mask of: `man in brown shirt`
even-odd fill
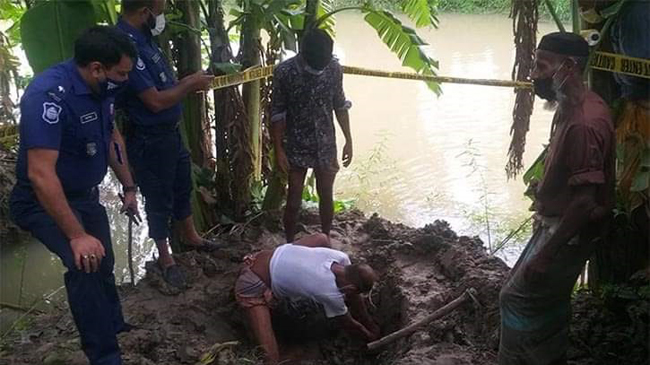
[[[499,353],[499,365],[565,365],[570,315],[570,296],[578,276],[594,248],[608,214],[613,205],[614,163],[614,131],[608,107],[598,95],[587,89],[582,76],[588,57],[588,45],[584,39],[572,33],[552,33],[543,37],[536,52],[535,67],[531,75],[537,95],[559,106],[553,121],[553,131],[545,164],[544,176],[537,187],[535,208],[536,222],[533,235],[511,273],[500,294],[501,324],[501,339]]]

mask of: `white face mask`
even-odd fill
[[[164,13],[161,14],[155,17],[155,26],[151,29],[151,33],[154,37],[159,35],[163,32],[165,28],[166,20],[164,14]]]

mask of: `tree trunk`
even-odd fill
[[[250,128],[250,142],[253,155],[252,163],[253,165],[253,176],[255,183],[261,180],[261,128],[260,89],[260,81],[257,80],[243,85],[242,90],[244,103],[246,107]],[[261,44],[260,25],[254,15],[249,15],[245,20],[242,29],[242,64],[244,68],[248,68],[256,66],[261,66],[261,55],[260,57]]]
[[[233,156],[230,161],[235,175],[235,180],[232,185],[236,190],[233,195],[236,208],[236,215],[242,217],[248,210],[252,196],[253,187],[261,183],[261,139],[260,80],[246,83],[242,87],[242,96],[246,118],[240,118],[233,127],[233,137],[231,142],[233,147]],[[261,65],[261,59],[260,52],[261,46],[260,25],[254,14],[249,13],[244,20],[241,33],[241,46],[240,53],[243,69]],[[250,11],[250,6],[247,0],[244,5],[244,11]]]
[[[206,102],[204,93],[193,93],[187,95],[183,102],[183,120],[181,130],[191,155],[192,164],[201,168],[213,169],[211,158],[211,147],[209,122],[206,116]],[[187,29],[181,36],[178,46],[178,70],[179,78],[202,70],[201,58],[201,46],[200,35]],[[198,231],[207,230],[216,220],[215,215],[202,196],[192,173],[194,189],[192,197],[192,202],[194,221]],[[200,2],[192,0],[179,0],[175,3],[183,15],[183,23],[192,28],[201,29],[200,16]]]
[[[234,211],[232,193],[230,187],[232,177],[228,154],[229,154],[228,141],[228,127],[233,119],[234,103],[233,98],[241,98],[237,88],[228,88],[213,90],[214,107],[215,142],[216,160],[216,170],[215,181],[218,206],[225,213],[231,215]],[[215,67],[214,63],[228,63],[232,61],[233,56],[227,31],[225,27],[222,0],[207,0],[207,21],[210,32],[210,44],[211,48],[210,69],[214,75],[220,75],[224,73]]]

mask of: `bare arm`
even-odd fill
[[[350,125],[349,111],[347,109],[335,110],[336,118],[346,140],[346,143],[352,143],[352,138],[351,134]]]
[[[340,126],[345,137],[346,141],[343,148],[342,158],[343,166],[348,167],[352,161],[353,155],[353,146],[351,133],[350,128],[349,113],[347,109],[335,110],[336,118]]]
[[[123,186],[134,186],[135,184],[129,168],[128,160],[124,141],[118,129],[114,127],[111,139],[111,146],[109,156],[109,164],[112,170],[114,171],[117,178]]]
[[[276,151],[280,150],[284,151],[283,139],[286,127],[286,121],[285,119],[274,122],[271,127],[271,134],[274,147]]]
[[[286,127],[286,121],[285,119],[274,122],[271,127],[271,134],[274,146],[276,161],[278,167],[282,172],[287,173],[288,171],[288,162],[284,148],[283,144],[283,140]]]
[[[45,210],[53,219],[69,240],[74,255],[77,268],[82,269],[82,257],[92,255],[100,259],[105,255],[104,248],[97,239],[87,234],[70,207],[56,172],[56,164],[59,154],[57,150],[33,148],[27,151],[28,165],[28,176],[38,200]],[[87,272],[97,271],[99,260],[93,262],[85,261],[83,266]]]
[[[373,335],[373,339],[378,338],[380,334],[380,330],[378,326],[371,317],[368,312],[365,304],[361,295],[356,293],[346,294],[346,301],[349,306],[352,317],[359,321],[364,327],[368,329],[371,334]]]
[[[139,93],[138,96],[147,108],[152,112],[156,113],[174,106],[180,102],[188,93],[200,90],[206,90],[214,78],[212,75],[206,75],[200,70],[199,72],[189,75],[180,80],[175,86],[165,90],[159,90],[155,87],[149,88]]]
[[[114,127],[111,139],[111,145],[109,149],[109,163],[117,178],[124,187],[133,188],[124,192],[123,203],[121,210],[121,212],[128,212],[138,219],[141,220],[138,209],[135,187],[135,182],[131,174],[128,162],[128,158],[124,141],[118,129]]]
[[[338,325],[342,328],[349,334],[354,337],[362,339],[367,342],[375,340],[378,337],[372,333],[362,324],[354,319],[349,312],[344,315],[335,318]]]

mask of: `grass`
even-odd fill
[[[509,14],[511,7],[511,0],[438,0],[438,8],[440,12],[445,12],[469,14]],[[569,21],[571,18],[571,10],[570,1],[564,0],[551,0],[558,14],[563,21]],[[397,0],[370,0],[376,7],[394,11],[399,11],[401,7],[401,1]],[[338,8],[346,6],[352,6],[361,5],[366,1],[362,0],[334,0],[334,7]],[[539,10],[540,8],[540,17],[546,18],[550,19],[550,15],[543,1],[540,1]],[[529,0],[519,0],[523,2]]]

